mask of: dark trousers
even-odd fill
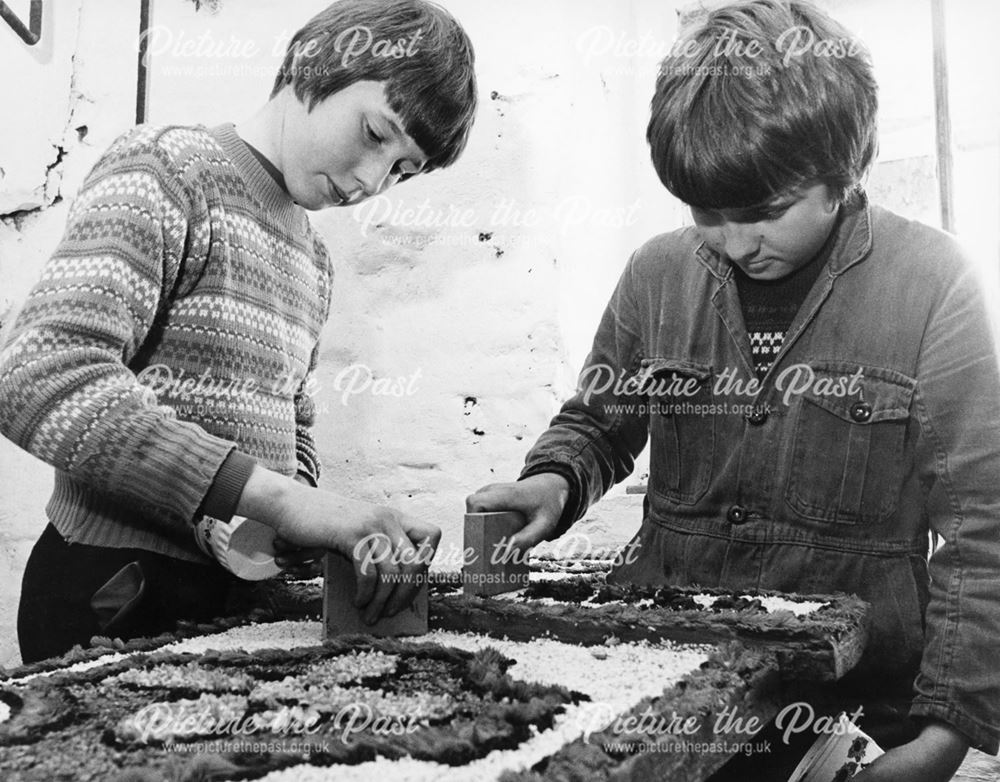
[[[224,615],[226,600],[233,577],[220,566],[202,565],[143,550],[108,548],[67,542],[50,523],[32,549],[24,572],[18,616],[18,638],[23,663],[28,663],[64,654],[77,644],[87,646],[94,635],[124,639],[157,635],[174,630],[178,620],[205,622]]]

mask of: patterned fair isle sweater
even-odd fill
[[[787,333],[797,313],[824,266],[825,259],[816,258],[802,268],[778,280],[770,281],[756,280],[748,276],[734,264],[733,271],[750,344],[754,368],[759,379],[763,379],[781,350]]]
[[[231,513],[254,462],[289,476],[301,473],[315,484],[320,465],[309,431],[315,409],[304,389],[316,361],[319,333],[329,313],[332,272],[329,255],[304,214],[264,169],[229,124],[215,128],[139,126],[116,141],[88,175],[72,207],[65,234],[15,322],[0,357],[0,431],[12,441],[56,468],[55,489],[47,508],[49,519],[68,541],[111,547],[137,547],[192,561],[207,561],[195,544],[192,526],[204,514],[218,507]]]

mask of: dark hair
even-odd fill
[[[876,154],[877,91],[868,50],[827,14],[799,0],[753,0],[718,8],[681,37],[660,66],[647,132],[654,168],[667,189],[687,204],[707,208],[743,208],[763,204],[778,195],[815,183],[826,184],[841,202],[860,185]]]
[[[405,131],[429,157],[423,171],[446,167],[455,161],[465,147],[477,105],[473,47],[465,31],[447,11],[425,0],[339,0],[320,12],[296,33],[289,45],[272,89],[271,98],[288,84],[310,111],[321,101],[356,82],[366,80],[385,82],[387,103],[402,119]]]

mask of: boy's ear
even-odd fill
[[[834,213],[839,207],[842,200],[845,200],[846,193],[841,193],[835,190],[831,185],[827,184],[826,187],[826,192],[827,200],[825,209],[829,213]]]

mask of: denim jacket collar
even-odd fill
[[[844,213],[837,230],[827,267],[828,274],[832,277],[838,276],[849,268],[862,261],[869,255],[872,245],[871,210],[865,191],[856,191],[842,206]],[[702,242],[696,249],[695,253],[701,263],[721,282],[725,282],[733,273],[731,264]]]

